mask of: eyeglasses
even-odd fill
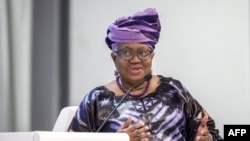
[[[152,51],[147,50],[143,50],[135,52],[127,50],[121,50],[114,53],[118,54],[117,55],[121,57],[125,60],[129,60],[133,59],[136,54],[137,56],[140,60],[145,60],[149,58],[152,52]]]

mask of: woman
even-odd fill
[[[118,18],[114,23],[109,26],[106,39],[106,43],[112,51],[111,56],[116,68],[115,74],[116,78],[112,81],[103,86],[96,87],[85,95],[72,121],[72,131],[95,132],[124,132],[128,134],[131,141],[144,141],[148,140],[155,141],[187,141],[185,140],[196,141],[200,140],[207,141],[212,141],[223,140],[219,135],[219,131],[215,127],[214,121],[205,110],[190,94],[180,81],[165,76],[152,74],[151,69],[155,46],[159,39],[161,27],[157,11],[153,8],[148,8],[143,11],[139,11],[132,16]]]

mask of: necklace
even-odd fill
[[[147,81],[147,83],[146,87],[142,93],[140,94],[135,94],[137,95],[129,93],[128,95],[132,97],[139,97],[143,96],[148,92],[150,84],[150,81]],[[126,93],[127,91],[127,89],[121,84],[119,80],[120,80],[120,76],[116,77],[116,82],[118,86],[123,93]]]

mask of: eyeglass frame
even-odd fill
[[[119,51],[114,51],[115,54],[119,56],[123,59],[126,60],[130,60],[134,58],[135,56],[135,54],[138,58],[138,59],[142,60],[146,60],[149,59],[150,56],[153,52],[153,50],[145,50],[147,51],[142,50],[136,51],[136,52],[128,50],[117,50]],[[129,52],[132,56],[128,58],[127,58],[123,56],[122,56],[121,52]],[[147,52],[148,54],[144,57],[146,58],[141,58],[139,53],[142,53],[143,51],[144,53]]]

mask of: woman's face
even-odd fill
[[[117,70],[120,74],[121,78],[124,82],[132,84],[140,80],[146,75],[150,73],[151,73],[152,60],[154,55],[154,53],[148,45],[140,43],[122,43],[118,45],[117,44],[115,51],[111,55],[114,62]]]

